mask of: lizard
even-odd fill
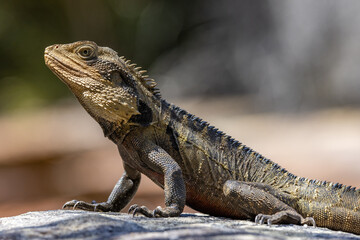
[[[205,121],[166,101],[161,96],[155,80],[149,77],[143,69],[108,47],[101,47],[91,41],[80,41],[72,43],[52,45],[46,48],[44,54],[45,63],[55,75],[67,85],[83,107],[101,127],[106,137],[116,144],[123,162],[124,172],[116,184],[106,201],[98,203],[74,200],[66,202],[62,208],[80,209],[89,211],[118,212],[128,204],[137,191],[142,174],[146,175],[156,184],[164,189],[165,207],[157,207],[153,210],[135,204],[130,207],[128,212],[134,215],[143,215],[147,217],[177,217],[182,213],[185,205],[206,214],[237,219],[248,219],[260,224],[293,224],[318,226],[336,230],[360,234],[360,190],[350,186],[324,181],[312,180],[296,176],[260,154],[209,124]]]

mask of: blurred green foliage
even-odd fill
[[[358,46],[360,35],[358,26],[360,3],[356,0],[347,3],[335,0],[319,1],[314,5],[312,0],[278,1],[191,0],[176,1],[156,0],[0,0],[0,114],[8,111],[46,106],[72,94],[46,67],[43,58],[43,52],[46,46],[58,43],[66,43],[82,40],[91,40],[102,46],[108,46],[145,68],[151,67],[151,74],[160,83],[163,97],[239,95],[243,94],[252,95],[254,104],[263,110],[279,110],[294,111],[316,107],[343,106],[347,105],[356,106],[360,104],[359,60],[360,53]]]
[[[61,82],[45,67],[43,59],[43,52],[45,47],[56,43],[66,43],[81,40],[92,40],[103,46],[109,46],[128,58],[135,59],[140,66],[147,67],[153,59],[177,43],[185,25],[186,2],[159,0],[154,1],[142,0],[131,1],[127,0],[39,0],[35,1],[13,0],[0,0],[0,112],[5,112],[10,110],[45,106],[71,94]]]

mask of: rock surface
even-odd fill
[[[89,239],[188,239],[289,239],[360,239],[360,236],[347,233],[332,231],[327,229],[290,225],[271,226],[259,225],[249,221],[234,220],[216,217],[200,214],[182,214],[181,217],[173,218],[159,218],[151,219],[143,217],[132,217],[131,215],[119,213],[99,213],[70,210],[55,210],[53,211],[31,212],[16,216],[0,219],[0,239],[54,239],[58,238],[67,239],[80,239],[84,238]]]

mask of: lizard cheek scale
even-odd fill
[[[124,172],[105,202],[97,203],[88,203],[83,201],[73,200],[65,203],[63,208],[80,209],[91,211],[120,211],[131,201],[138,188],[142,173],[165,191],[164,207],[158,207],[154,210],[149,210],[146,206],[132,205],[128,211],[134,215],[143,215],[149,217],[179,217],[186,205],[204,213],[238,219],[248,219],[260,224],[293,224],[317,226],[360,234],[360,193],[358,189],[331,182],[312,180],[296,176],[260,154],[210,125],[201,119],[170,103],[162,98],[154,80],[147,75],[145,70],[123,57],[119,57],[115,51],[107,47],[101,47],[91,41],[80,41],[74,43],[53,45],[46,48],[44,55],[46,65],[66,84],[84,108],[99,124],[104,131],[104,135],[117,145],[124,167]]]

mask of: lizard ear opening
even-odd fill
[[[117,85],[120,85],[123,81],[123,80],[120,73],[117,71],[113,71],[112,73],[111,71],[110,80],[110,81]]]

